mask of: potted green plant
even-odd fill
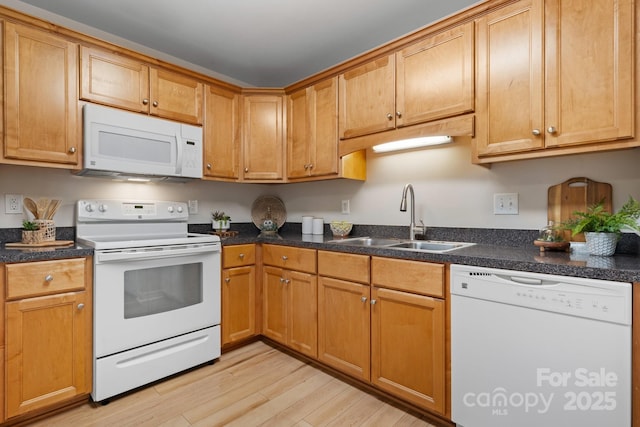
[[[230,228],[230,223],[231,217],[223,211],[214,211],[212,214],[212,225],[213,229],[220,231],[226,230]]]
[[[24,220],[22,224],[22,243],[32,244],[41,242],[43,239],[43,230],[41,230],[39,224],[33,221]]]
[[[603,201],[595,205],[588,207],[586,212],[582,212],[578,211],[574,212],[574,217],[565,223],[565,227],[571,230],[572,234],[584,233],[588,251],[592,255],[610,256],[615,253],[615,249],[623,228],[628,228],[640,233],[640,228],[637,222],[640,217],[640,203],[630,196],[618,212],[612,213],[605,210]]]

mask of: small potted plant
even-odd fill
[[[31,244],[38,243],[43,240],[43,230],[41,230],[39,224],[33,221],[25,220],[22,224],[22,243]]]
[[[586,212],[582,212],[578,211],[574,212],[574,217],[565,223],[565,227],[571,230],[573,235],[584,232],[587,249],[591,255],[610,256],[615,253],[615,249],[623,228],[628,228],[640,233],[640,228],[637,222],[640,217],[640,203],[630,196],[618,212],[612,213],[605,210],[602,201],[599,203],[588,208]]]
[[[220,231],[226,230],[230,228],[230,223],[231,217],[223,211],[216,211],[212,213],[212,225],[213,229]]]

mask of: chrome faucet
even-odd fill
[[[409,236],[410,240],[415,240],[415,232],[417,231],[421,234],[425,233],[425,226],[416,226],[415,221],[415,199],[413,185],[409,183],[404,186],[402,194],[402,198],[400,207],[400,211],[405,212],[407,211],[407,193],[409,190],[411,197],[411,211],[410,215]]]

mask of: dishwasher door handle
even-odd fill
[[[508,278],[510,279],[509,280],[517,284],[532,285],[544,285],[543,280],[539,279],[531,278],[516,276],[512,276]]]

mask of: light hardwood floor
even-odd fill
[[[196,426],[279,426],[399,426],[433,426],[419,417],[403,411],[308,364],[271,347],[263,342],[256,342],[225,354],[215,364],[199,368],[114,399],[106,406],[88,403],[35,423],[30,426],[75,426],[155,426],[173,427]]]

